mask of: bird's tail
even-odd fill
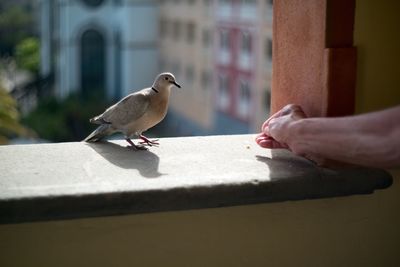
[[[107,136],[115,132],[115,131],[111,126],[110,124],[104,124],[102,125],[101,125],[96,129],[88,136],[84,139],[84,141],[89,142],[95,142],[99,141],[106,136]]]

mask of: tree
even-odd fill
[[[4,1],[6,2],[0,3],[0,56],[10,56],[14,55],[15,45],[25,38],[34,35],[34,19],[31,10],[31,4],[19,5],[15,3]]]
[[[40,59],[39,52],[39,42],[37,38],[31,37],[23,40],[17,45],[15,50],[15,54],[17,65],[21,68],[29,71],[33,73],[34,74],[38,74],[39,70]]]
[[[11,97],[7,91],[0,87],[0,145],[7,144],[9,137],[17,135],[26,135],[27,131],[19,122],[19,114],[15,100]]]

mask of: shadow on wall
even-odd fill
[[[265,163],[269,168],[272,187],[270,189],[276,199],[272,200],[289,200],[310,199],[330,197],[345,196],[356,194],[368,194],[372,193],[377,189],[383,189],[391,186],[393,182],[391,175],[384,170],[373,168],[366,168],[354,165],[344,164],[338,164],[333,167],[322,167],[315,164],[311,161],[302,157],[296,156],[285,150],[278,149],[271,152],[271,157],[257,155],[256,160]]]
[[[118,145],[110,142],[104,141],[105,142],[91,143],[85,143],[93,149],[100,155],[112,164],[121,168],[128,169],[137,169],[142,176],[148,178],[157,178],[164,175],[158,172],[159,167],[159,163],[160,159],[157,155],[149,151],[136,151],[129,148]]]

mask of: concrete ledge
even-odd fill
[[[70,143],[6,146],[0,147],[0,223],[14,223],[32,221],[139,213],[162,211],[218,207],[245,204],[320,198],[372,193],[376,189],[381,189],[391,186],[392,177],[384,170],[355,167],[338,169],[327,169],[318,167],[303,158],[297,157],[286,151],[272,151],[260,148],[254,142],[254,135],[225,136],[168,138],[160,139],[161,147],[151,147],[149,151],[133,151],[125,147],[125,141],[117,141],[93,144],[81,143]]]

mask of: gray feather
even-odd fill
[[[138,92],[128,95],[116,104],[107,109],[103,114],[98,117],[105,121],[110,122],[116,125],[124,125],[141,117],[146,112],[150,102],[149,95],[144,94],[143,90]]]
[[[96,129],[87,137],[84,140],[84,141],[89,142],[96,142],[109,135],[114,133],[115,131],[110,124],[105,124],[101,125]]]

